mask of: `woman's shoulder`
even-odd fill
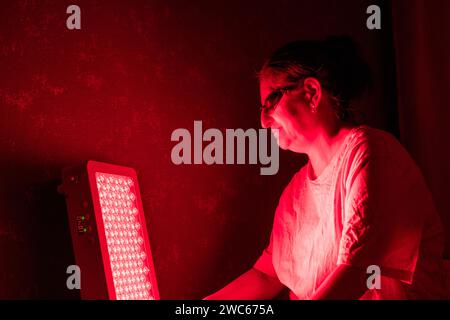
[[[371,164],[371,168],[382,174],[379,170],[385,170],[388,168],[394,170],[403,175],[407,173],[415,175],[419,172],[417,164],[395,136],[386,131],[365,125],[354,128],[351,134],[342,163],[347,173],[357,171],[367,163]]]
[[[389,157],[408,156],[408,155],[405,149],[398,140],[392,133],[365,125],[357,126],[350,132],[351,136],[348,141],[348,145],[347,150],[354,153],[363,153],[371,156],[382,157]]]

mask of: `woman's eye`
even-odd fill
[[[282,96],[282,92],[280,91],[276,91],[272,93],[271,93],[267,99],[267,104],[268,106],[272,106],[278,102]]]

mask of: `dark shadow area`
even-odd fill
[[[0,250],[2,254],[2,269],[0,274],[2,286],[9,290],[0,290],[0,298],[5,299],[80,299],[79,290],[69,290],[66,286],[67,277],[66,270],[69,265],[75,264],[64,197],[57,190],[60,180],[56,178],[42,182],[34,179],[26,173],[35,172],[45,172],[45,168],[25,166],[16,163],[13,170],[8,171],[2,185],[4,189],[2,193],[7,202],[2,204],[2,228],[0,236]],[[61,168],[55,168],[52,172],[58,172]]]

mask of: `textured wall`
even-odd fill
[[[148,1],[2,1],[0,12],[0,264],[0,298],[77,298],[78,294],[65,289],[66,267],[74,261],[63,198],[56,191],[62,168],[90,159],[131,166],[138,170],[161,296],[165,299],[199,298],[217,289],[250,267],[268,241],[274,210],[283,187],[304,161],[303,157],[282,152],[280,172],[274,176],[259,176],[259,165],[224,166],[174,166],[170,160],[171,132],[180,126],[192,130],[193,120],[202,120],[205,128],[259,128],[257,70],[269,53],[288,41],[304,38],[320,38],[332,34],[348,34],[360,43],[362,51],[374,69],[376,80],[372,94],[363,105],[368,123],[396,132],[396,121],[389,16],[389,8],[383,7],[383,30],[371,32],[365,28],[366,7],[374,1],[244,1]],[[81,7],[82,30],[70,31],[65,28],[67,6],[74,3]]]

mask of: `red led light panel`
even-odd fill
[[[63,191],[66,195],[76,261],[81,269],[82,279],[81,298],[94,299],[143,300],[159,299],[151,252],[136,172],[131,168],[118,166],[99,162],[89,161],[84,169],[66,169],[63,174]],[[102,265],[101,269],[92,267],[92,264]],[[98,280],[99,275],[104,281]]]

